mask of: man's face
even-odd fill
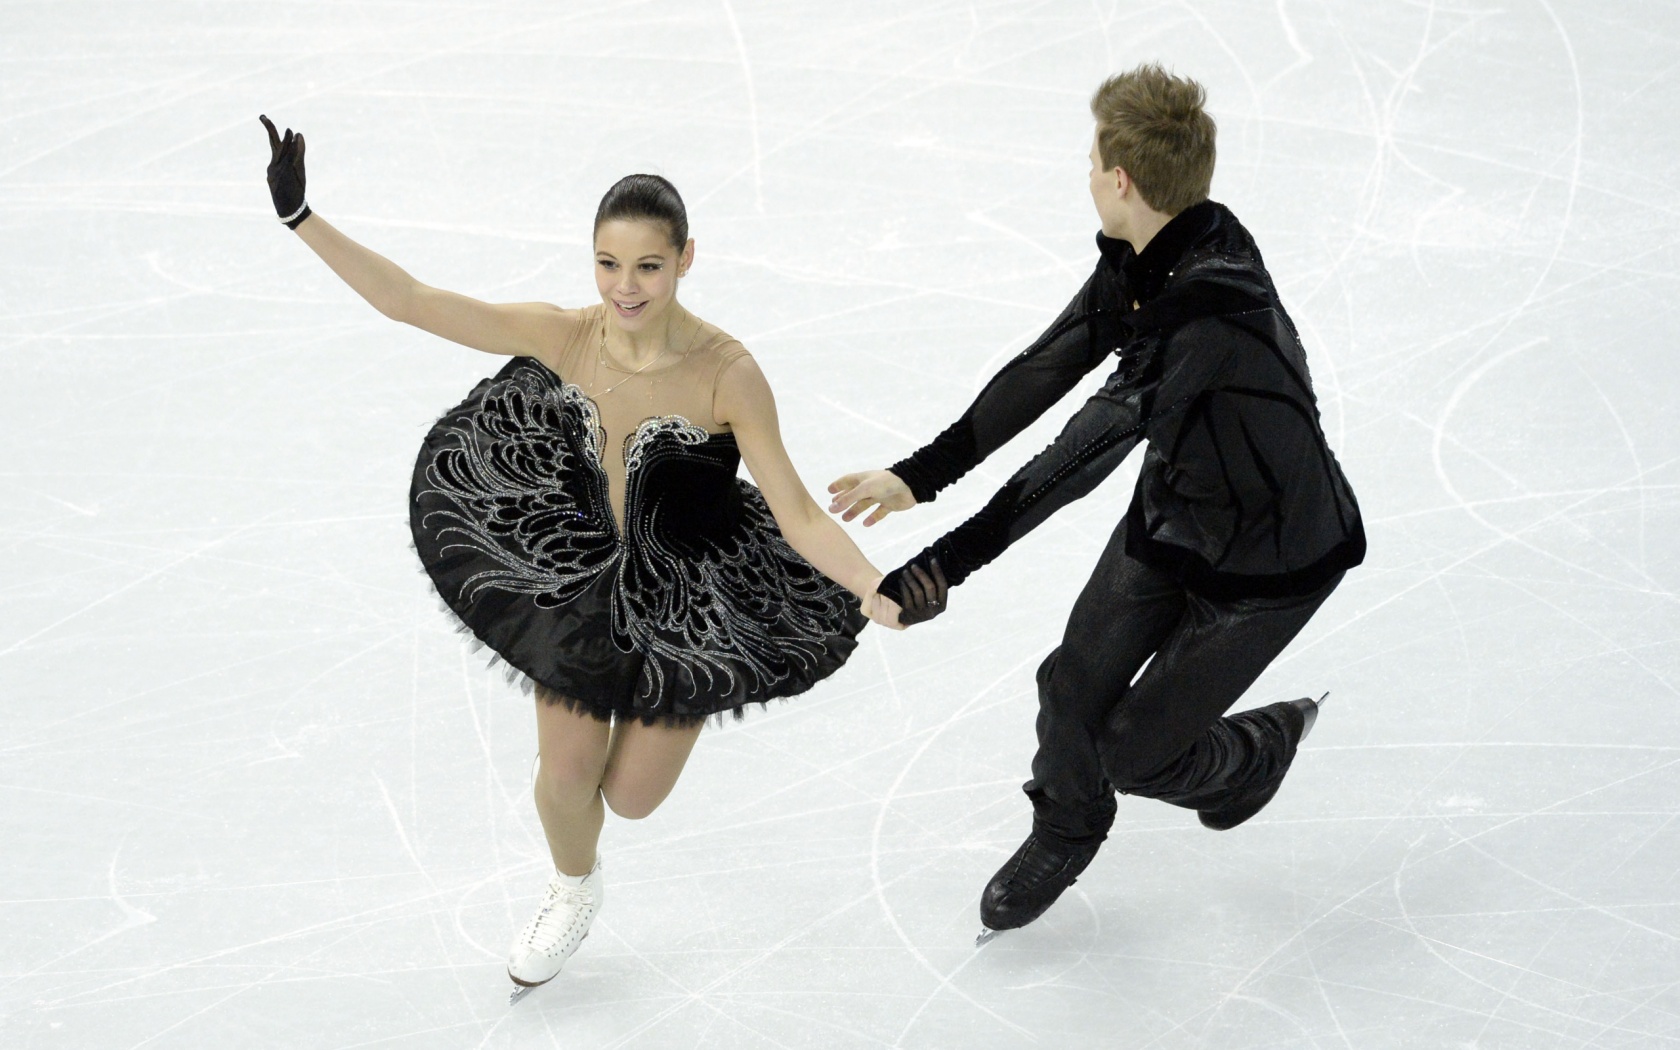
[[[1093,202],[1100,219],[1103,232],[1110,237],[1125,238],[1125,215],[1120,188],[1122,177],[1118,168],[1104,169],[1099,150],[1094,130],[1089,154],[1090,166],[1090,190]]]

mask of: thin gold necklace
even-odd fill
[[[625,383],[639,375],[664,357],[670,350],[668,346],[648,361],[615,383],[594,395],[597,399],[602,398]],[[620,371],[626,371],[620,365],[607,365],[606,344],[606,323],[603,317],[600,339],[598,345],[598,367],[610,367]],[[685,355],[692,347],[698,335],[699,326],[697,323],[688,344],[683,352]],[[649,395],[651,404],[653,390],[650,386]]]

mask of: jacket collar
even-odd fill
[[[1135,253],[1130,243],[1098,234],[1098,245],[1104,259],[1126,276],[1132,297],[1140,303],[1148,302],[1160,293],[1172,271],[1192,248],[1196,247],[1222,226],[1228,213],[1224,207],[1210,200],[1205,200],[1185,209],[1171,219],[1148,243],[1142,253]]]
[[[1103,263],[1117,273],[1124,273],[1126,265],[1136,256],[1130,243],[1124,240],[1110,237],[1100,231],[1096,234],[1096,241]]]

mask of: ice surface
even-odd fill
[[[0,1017],[3,1047],[652,1047],[1621,1048],[1680,1044],[1680,725],[1676,719],[1680,429],[1675,422],[1679,8],[1669,3],[719,3],[10,1],[0,11]],[[1125,799],[1115,833],[1089,873],[1039,924],[974,951],[978,889],[1026,831],[1033,674],[1129,494],[1129,469],[953,594],[953,614],[902,636],[869,631],[851,667],[803,699],[704,737],[674,797],[650,820],[606,827],[610,906],[563,978],[508,1010],[501,956],[546,879],[529,789],[531,702],[484,671],[448,629],[406,544],[410,460],[427,423],[499,363],[383,320],[272,219],[259,111],[307,132],[311,199],[323,215],[432,283],[491,299],[591,302],[588,224],[604,187],[635,169],[668,174],[687,194],[700,253],[683,300],[752,348],[776,387],[792,456],[814,490],[844,470],[886,465],[955,417],[977,386],[1057,312],[1093,262],[1086,97],[1105,73],[1156,58],[1205,81],[1222,134],[1215,193],[1253,229],[1310,348],[1327,428],[1367,512],[1372,554],[1250,695],[1253,704],[1331,690],[1333,700],[1279,799],[1253,824],[1216,836],[1181,810]],[[1059,410],[938,503],[858,535],[886,567],[974,510],[1066,417]]]

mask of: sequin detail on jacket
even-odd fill
[[[625,440],[626,487],[622,536],[612,514],[601,456],[605,440],[594,401],[535,361],[517,358],[434,426],[416,463],[411,516],[417,551],[444,599],[469,630],[507,662],[571,706],[591,713],[684,723],[804,690],[843,664],[864,621],[852,596],[808,564],[783,539],[758,489],[735,476],[740,456],[731,434],[713,434],[679,416],[652,417]]]

